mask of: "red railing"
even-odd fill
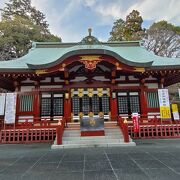
[[[140,123],[139,126],[139,132],[135,133],[133,129],[133,124],[128,124],[128,129],[130,136],[134,139],[143,139],[160,138],[180,138],[180,123],[178,122],[165,122],[161,123],[157,122],[158,123]]]
[[[127,123],[124,123],[122,117],[119,117],[119,123],[122,130],[126,132],[124,129],[127,127],[128,131],[128,134],[134,139],[143,139],[162,138],[180,138],[180,120],[176,121],[172,121],[171,119],[167,120],[161,120],[159,116],[155,115],[148,115],[152,117],[150,118],[146,115],[143,115],[139,116],[139,132],[134,132],[134,127],[131,118],[128,119]]]
[[[62,123],[60,124],[56,123],[52,123],[52,122],[47,120],[43,118],[43,120],[38,122],[30,122],[33,120],[29,119],[26,119],[25,122],[20,123],[12,125],[4,125],[3,123],[3,127],[0,131],[0,143],[8,144],[13,143],[27,143],[46,142],[54,142],[56,135],[59,143],[59,138],[62,139],[63,132],[65,125],[65,121],[63,117],[62,119],[58,121]],[[60,128],[60,132],[59,130]]]
[[[47,128],[33,129],[30,128],[26,129],[11,129],[1,130],[0,133],[0,143],[7,144],[11,144],[26,143],[49,142],[53,142],[55,138],[56,134],[56,129],[54,128]]]

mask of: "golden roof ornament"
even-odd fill
[[[93,28],[88,28],[89,37],[90,35],[91,37],[92,29]]]
[[[88,28],[88,36],[84,37],[80,43],[78,44],[87,45],[92,45],[97,44],[101,44],[101,43],[96,37],[92,36],[92,28]]]

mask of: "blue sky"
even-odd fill
[[[176,25],[180,25],[180,0],[32,0],[32,5],[44,13],[49,24],[49,28],[52,33],[61,37],[64,42],[69,42],[80,41],[83,37],[87,35],[87,30],[90,26],[93,30],[93,35],[97,37],[101,41],[107,41],[109,37],[109,32],[112,30],[113,22],[120,18],[124,19],[134,9],[138,10],[143,18],[144,22],[142,27],[148,27],[155,21],[166,20]],[[0,0],[0,7],[1,9],[8,0]]]

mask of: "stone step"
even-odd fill
[[[121,133],[106,133],[105,131],[105,137],[123,137],[123,134]],[[81,137],[80,133],[74,133],[68,134],[70,133],[67,133],[63,134],[63,137]]]
[[[56,149],[61,148],[59,149],[66,148],[72,148],[91,147],[103,147],[122,146],[135,146],[135,143],[134,143],[131,138],[129,143],[124,143],[124,138],[122,133],[119,127],[116,126],[116,124],[114,124],[115,126],[113,127],[105,128],[105,136],[81,136],[81,132],[80,129],[73,129],[75,130],[69,129],[65,129],[62,140],[63,144],[61,145],[56,145],[56,140],[54,141],[54,145],[52,145],[52,149]]]
[[[79,136],[75,137],[63,137],[63,140],[71,141],[76,140],[91,140],[98,139],[102,140],[107,139],[107,140],[116,139],[123,139],[123,136],[83,136],[77,137]]]
[[[96,147],[122,147],[127,146],[125,147],[130,146],[135,146],[137,145],[133,142],[126,143],[122,142],[118,142],[120,143],[105,143],[89,144],[69,144],[55,145],[55,144],[51,146],[51,149],[61,149],[76,148],[81,148]]]
[[[77,141],[79,140],[75,141],[63,141],[63,144],[92,144],[107,143],[118,143],[123,142],[123,140],[115,139],[114,139],[110,141],[108,140],[81,140]]]

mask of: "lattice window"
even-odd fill
[[[99,97],[95,94],[96,95],[92,96],[92,109],[93,113],[97,115],[99,112]]]
[[[126,96],[118,96],[118,108],[119,114],[127,114],[128,112],[128,97]]]
[[[42,98],[41,101],[41,116],[50,116],[51,114],[51,98]]]
[[[86,95],[85,94],[82,98],[82,110],[85,115],[86,115],[90,112],[90,108],[89,103],[90,105],[90,100],[88,96]]]
[[[32,112],[33,110],[33,95],[21,95],[19,96],[20,104],[20,112]]]
[[[137,96],[130,96],[129,101],[130,99],[130,105],[131,113],[137,113],[135,112],[139,113],[140,111],[139,101],[139,97]]]
[[[53,103],[53,115],[55,116],[59,116],[63,115],[63,98],[59,97],[55,97],[57,98],[54,98]]]
[[[158,92],[148,92],[146,93],[147,99],[148,108],[159,108],[159,107]]]
[[[102,98],[102,112],[104,112],[104,114],[108,114],[110,110],[109,101],[109,97],[107,95],[103,95]]]
[[[72,110],[74,115],[78,115],[79,111],[80,113],[80,108],[79,97],[76,95],[75,94],[72,98]]]

